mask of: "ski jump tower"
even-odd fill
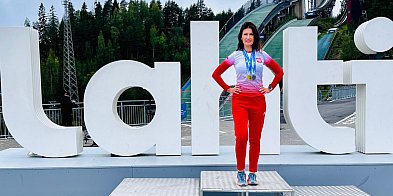
[[[65,11],[64,12],[63,23],[64,21],[64,32],[63,55],[63,87],[65,91],[69,92],[71,99],[78,101],[79,101],[79,99],[77,81],[75,63],[73,45],[70,18],[69,8],[70,0],[64,0],[63,3]]]

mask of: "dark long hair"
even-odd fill
[[[252,30],[254,38],[254,41],[252,47],[253,50],[257,50],[257,51],[261,50],[261,47],[259,34],[256,25],[251,22],[245,22],[241,27],[241,28],[238,35],[238,45],[237,50],[242,50],[244,49],[244,45],[241,39],[242,38],[242,34],[245,29],[250,28]]]

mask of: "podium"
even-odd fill
[[[282,177],[275,171],[265,171],[257,172],[257,179],[259,184],[255,186],[251,186],[241,187],[236,184],[236,177],[237,171],[202,171],[200,179],[201,183],[200,186],[200,195],[203,196],[204,193],[212,192],[241,193],[241,195],[249,195],[249,193],[275,193],[285,195],[294,195],[294,191]]]
[[[358,196],[370,196],[366,193],[354,186],[289,186],[285,180],[275,171],[265,171],[257,172],[257,179],[259,184],[255,186],[251,186],[241,187],[236,184],[236,171],[202,171],[201,174],[200,179],[196,178],[125,178],[109,196],[137,196],[141,195],[148,196],[195,196],[231,194],[244,195],[248,196],[251,192],[252,194],[261,193],[270,193],[275,195],[292,196],[332,196],[330,195],[341,196],[355,195]]]
[[[295,191],[295,195],[298,196],[308,196],[312,195],[325,196],[329,196],[333,195],[338,196],[346,196],[350,195],[357,196],[371,196],[354,186],[292,186],[292,187]]]
[[[199,179],[195,178],[125,178],[109,196],[141,196],[139,195],[148,196],[174,196],[178,195],[191,196],[199,196]]]

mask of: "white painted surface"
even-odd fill
[[[318,150],[328,153],[337,154],[350,153],[355,151],[355,129],[345,127],[333,127],[324,121],[320,115],[317,106],[317,85],[328,84],[338,84],[343,83],[343,63],[341,60],[327,61],[317,61],[317,27],[290,27],[284,31],[284,46],[283,50],[284,78],[284,114],[287,122],[293,130],[295,130],[302,139],[308,144]]]
[[[219,97],[222,90],[215,82],[211,76],[218,64],[219,54],[219,41],[218,22],[192,21],[191,24],[191,80],[191,119],[192,127],[191,132],[192,138],[191,142],[193,155],[219,155]]]
[[[38,44],[38,32],[30,28],[18,27],[20,28],[0,28],[0,55],[2,98],[3,113],[8,129],[16,140],[20,144],[30,151],[42,156],[49,157],[65,157],[78,155],[83,149],[83,145],[82,141],[83,137],[81,127],[62,127],[52,122],[45,114],[42,107],[41,85],[40,64],[40,59]]]
[[[266,103],[266,109],[264,126],[262,132],[261,145],[260,154],[280,154],[280,88],[278,84],[275,89],[269,94],[265,95]],[[268,67],[264,66],[263,75],[263,85],[266,87],[273,81],[274,75]]]
[[[345,62],[346,75],[345,76],[347,84],[357,84],[356,111],[357,118],[356,121],[356,137],[357,151],[365,153],[393,153],[393,134],[391,129],[393,122],[393,104],[389,104],[393,97],[393,88],[390,84],[392,83],[393,67],[393,60],[357,60],[353,61]]]
[[[87,86],[84,99],[85,103],[85,120],[86,126],[91,136],[98,145],[109,152],[122,156],[129,156],[142,153],[156,145],[156,155],[181,155],[181,130],[180,107],[180,63],[155,63],[155,68],[151,68],[145,64],[138,62],[129,60],[127,61],[118,61],[110,63],[103,67],[94,74]],[[116,106],[119,96],[126,90],[133,87],[142,87],[151,93],[156,103],[156,112],[154,117],[148,125],[141,127],[132,127],[125,124],[118,115]]]
[[[357,48],[362,52],[366,54],[374,54],[378,52],[384,52],[388,50],[393,47],[393,21],[388,18],[384,17],[378,17],[363,23],[359,26],[355,32],[354,40]]]

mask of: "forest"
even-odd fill
[[[144,0],[128,1],[106,0],[102,5],[99,1],[94,8],[88,8],[85,2],[79,10],[73,7],[72,2],[68,7],[70,17],[79,93],[79,96],[82,100],[85,87],[94,73],[104,65],[117,60],[135,60],[153,66],[154,62],[181,62],[182,84],[190,77],[190,49],[189,38],[190,20],[218,20],[221,28],[232,15],[239,19],[245,15],[244,10],[234,13],[229,9],[216,14],[206,6],[203,0],[199,0],[186,8],[182,8],[174,1],[170,0],[163,3],[153,0],[148,3]],[[38,21],[32,22],[26,19],[23,25],[37,29],[39,33],[43,103],[60,100],[63,93],[63,54],[64,24],[62,19],[57,14],[52,5],[47,13],[45,5],[41,3],[38,9]],[[135,92],[128,92],[127,99],[143,99],[147,97],[146,92],[141,93]]]
[[[246,10],[242,7],[235,12],[229,9],[216,14],[204,4],[204,0],[199,0],[185,8],[180,7],[174,0],[169,0],[164,3],[154,0],[147,2],[143,0],[107,0],[102,4],[98,1],[93,8],[88,8],[85,2],[79,10],[70,3],[68,7],[71,22],[76,69],[80,101],[82,101],[84,91],[88,82],[94,73],[104,65],[117,60],[135,60],[146,64],[152,67],[155,62],[181,62],[181,82],[182,86],[190,77],[190,21],[204,20],[209,21],[213,20],[219,21],[220,29],[226,24],[228,29],[254,8],[261,4],[261,0],[252,0],[250,9]],[[55,8],[52,5],[47,13],[45,5],[41,3],[38,9],[38,21],[31,22],[27,17],[23,25],[37,29],[39,33],[43,103],[60,100],[63,93],[63,53],[64,25],[62,17],[57,15]],[[362,54],[357,50],[353,41],[353,34],[358,25],[367,20],[381,16],[393,19],[393,1],[387,0],[365,0],[362,5],[367,14],[357,13],[359,20],[355,20],[349,25],[344,25],[339,31],[327,59],[341,59],[345,60],[370,58],[366,55]],[[121,99],[150,99],[151,97],[147,91],[128,91],[122,95]],[[324,30],[333,26],[335,18],[320,19],[317,25]],[[389,58],[393,57],[393,49],[384,54]]]

